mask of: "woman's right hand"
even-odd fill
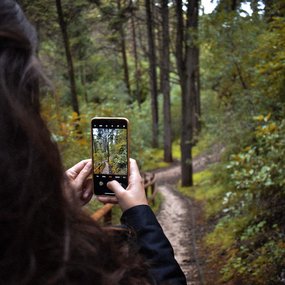
[[[135,206],[142,205],[148,205],[148,202],[145,193],[144,185],[136,162],[134,159],[130,159],[130,170],[129,183],[127,188],[125,189],[116,181],[114,180],[107,183],[107,187],[114,192],[116,197],[112,197],[100,196],[97,197],[98,200],[104,203],[119,203],[120,206],[123,212]]]

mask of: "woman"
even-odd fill
[[[118,202],[124,211],[122,219],[123,223],[135,231],[136,239],[128,243],[117,236],[116,231],[104,230],[85,214],[76,203],[77,195],[83,204],[90,199],[92,190],[87,178],[92,170],[90,161],[83,161],[64,173],[57,146],[52,142],[50,134],[40,114],[39,85],[44,80],[35,56],[36,42],[36,32],[14,0],[0,0],[0,176],[1,181],[0,196],[0,245],[1,249],[0,268],[0,284],[150,284],[186,284],[185,278],[173,255],[172,249],[149,207],[148,207],[136,162],[131,160],[129,187],[125,190],[115,181],[109,183],[108,187],[115,192],[117,201],[100,198],[103,202]]]

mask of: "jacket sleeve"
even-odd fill
[[[150,207],[146,205],[140,205],[129,209],[123,213],[121,220],[123,224],[133,229],[136,233],[138,247],[141,254],[145,256],[150,265],[150,272],[158,284],[185,285],[187,284],[185,276],[174,257],[173,249],[170,243],[166,237],[162,229]]]

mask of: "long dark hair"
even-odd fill
[[[58,149],[56,145],[52,140],[49,132],[40,114],[40,106],[39,91],[43,78],[35,52],[37,41],[35,29],[27,20],[18,4],[13,0],[0,0],[0,177],[1,181],[0,196],[0,284],[147,284],[146,271],[144,264],[138,256],[134,255],[126,244],[116,244],[116,239],[102,229],[79,209],[66,200],[63,194],[63,169]]]

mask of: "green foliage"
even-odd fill
[[[196,199],[205,202],[205,210],[208,221],[215,221],[215,228],[205,237],[205,244],[210,255],[208,260],[220,268],[221,278],[215,284],[234,282],[238,284],[282,284],[285,262],[284,242],[285,232],[285,222],[283,216],[285,197],[283,161],[285,148],[284,107],[284,86],[285,70],[284,51],[285,43],[284,32],[285,25],[284,18],[275,17],[267,24],[262,17],[241,17],[237,15],[219,15],[207,16],[203,19],[202,42],[202,74],[206,97],[202,102],[207,111],[204,121],[208,132],[217,135],[226,148],[223,157],[223,163],[216,167],[210,177],[201,173],[202,183],[195,183],[194,188],[188,189]]]
[[[220,12],[202,16],[199,29],[199,42],[201,49],[202,122],[204,129],[200,142],[193,150],[193,156],[197,156],[217,140],[226,147],[222,165],[194,174],[194,188],[181,188],[182,192],[205,204],[206,216],[215,229],[204,240],[211,253],[209,258],[221,268],[221,282],[232,280],[237,283],[241,280],[246,284],[278,284],[284,271],[284,220],[283,215],[285,174],[282,163],[285,152],[284,132],[285,68],[285,22],[283,17],[272,17],[269,22],[261,15],[241,17],[238,13],[224,13]],[[77,91],[80,108],[80,117],[72,112],[69,100],[69,85],[62,42],[55,7],[45,0],[37,1],[20,0],[33,21],[39,27],[41,44],[39,54],[48,76],[54,84],[54,95],[47,94],[42,101],[42,112],[50,128],[53,138],[58,144],[66,168],[90,156],[90,119],[95,116],[121,116],[130,119],[131,156],[137,160],[144,171],[166,166],[161,149],[151,149],[151,104],[148,92],[147,71],[143,25],[136,23],[140,78],[139,87],[142,100],[140,107],[136,101],[135,62],[133,57],[132,34],[126,28],[132,4],[119,9],[114,1],[100,1],[100,10],[86,0],[63,1],[64,16],[67,23],[76,76]],[[174,158],[180,158],[181,114],[181,91],[177,84],[171,84],[171,104]],[[119,41],[119,31],[123,26],[125,33],[131,89],[132,94],[128,94],[124,80]],[[163,120],[163,98],[159,96],[159,142],[162,146]],[[101,206],[93,201],[89,207],[93,210]],[[117,165],[121,164],[120,155],[113,158]],[[178,77],[174,69],[171,75],[174,82]],[[176,29],[171,28],[172,41]],[[145,17],[138,11],[139,19]]]
[[[266,107],[276,112],[280,110],[280,105],[284,104],[285,96],[285,34],[285,21],[283,17],[275,17],[270,23],[269,28],[259,38],[260,46],[255,49],[253,53],[254,58],[259,61],[256,65],[257,72],[256,73],[254,87],[258,88],[263,96],[269,99],[264,102]]]
[[[210,194],[215,192],[215,185],[212,189],[214,175],[211,179],[211,183],[207,183],[207,178],[202,180],[206,183],[206,192],[201,186],[198,193],[205,192],[206,196],[201,198],[207,202],[208,217],[221,213],[222,215],[219,219],[214,231],[207,236],[206,241],[207,245],[213,250],[211,258],[214,259],[222,253],[226,261],[221,271],[223,281],[234,279],[245,280],[246,284],[279,284],[285,259],[283,206],[285,202],[285,173],[283,167],[283,159],[285,152],[285,134],[284,121],[275,122],[270,119],[270,115],[265,116],[259,116],[255,118],[257,126],[255,130],[254,141],[250,146],[246,147],[239,153],[232,156],[226,167],[228,175],[228,180],[224,181],[228,185],[222,187],[215,197]],[[217,196],[220,201],[217,206]],[[267,278],[263,279],[266,273]]]
[[[273,122],[269,120],[269,116],[259,116],[256,129],[256,145],[244,149],[241,153],[232,156],[232,160],[224,167],[223,171],[227,170],[229,177],[227,181],[222,181],[217,172],[221,166],[211,168],[194,174],[194,187],[179,187],[182,193],[204,203],[206,216],[209,221],[217,221],[214,230],[206,236],[205,245],[210,253],[208,257],[209,261],[218,264],[221,268],[221,283],[232,279],[244,280],[244,284],[279,284],[281,274],[284,267],[285,254],[283,208],[285,200],[284,181],[284,171],[282,167],[282,159],[285,147],[284,138],[284,122],[272,129]],[[268,175],[264,176],[263,167],[268,164],[271,171],[265,171],[273,176],[268,184]],[[251,169],[255,169],[254,174],[248,175]],[[276,163],[278,166],[279,172],[276,172]],[[270,159],[263,155],[268,154]],[[254,147],[255,152],[251,152]]]
[[[264,191],[270,191],[272,186],[284,187],[285,183],[284,173],[282,169],[283,162],[279,159],[285,154],[285,142],[283,128],[284,130],[284,121],[277,125],[277,123],[268,121],[270,122],[262,122],[256,129],[256,144],[246,147],[244,151],[236,155],[232,155],[230,162],[227,167],[231,172],[230,178],[231,178],[235,187],[240,190],[247,189],[253,189],[255,194],[260,187]]]

